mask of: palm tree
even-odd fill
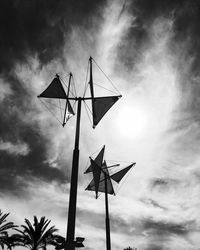
[[[12,222],[6,222],[6,218],[8,217],[9,213],[5,214],[0,210],[0,245],[3,250],[5,245],[6,246],[9,248],[11,248],[11,243],[12,239],[13,238],[9,237],[8,232],[9,229],[14,229],[12,228],[18,227]]]
[[[41,249],[46,250],[46,246],[49,245],[57,246],[59,241],[64,238],[54,233],[58,231],[59,230],[54,227],[56,226],[51,226],[51,227],[47,229],[48,226],[51,221],[47,219],[44,218],[46,217],[41,217],[39,222],[36,216],[34,216],[34,224],[32,225],[30,221],[26,218],[25,221],[26,225],[22,225],[23,230],[15,229],[21,234],[16,234],[15,236],[18,241],[18,245],[24,246],[30,249],[31,250],[36,250]]]

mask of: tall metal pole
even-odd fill
[[[107,183],[107,178],[110,178],[106,176],[108,175],[104,172],[105,186],[105,202],[106,216],[105,220],[106,226],[106,242],[107,250],[111,250],[111,246],[110,233],[110,225],[109,216],[108,201]]]
[[[78,101],[77,114],[76,131],[75,140],[75,144],[73,152],[72,168],[71,175],[71,180],[70,191],[69,202],[68,217],[68,221],[67,232],[65,250],[74,250],[75,248],[74,242],[75,234],[75,230],[76,212],[77,192],[78,177],[79,157],[79,142],[80,128],[81,108],[81,99],[79,96]]]

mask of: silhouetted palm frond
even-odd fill
[[[11,241],[9,236],[8,234],[8,230],[17,227],[13,222],[6,222],[6,218],[8,217],[9,213],[5,214],[0,210],[0,245],[3,250],[5,245],[6,246],[11,249],[10,241]]]
[[[6,245],[8,249],[12,249],[12,247],[19,246],[24,246],[24,242],[22,237],[20,237],[22,236],[18,234],[14,234],[10,236],[9,236],[7,240],[7,244]]]
[[[51,226],[49,229],[48,227],[51,221],[42,216],[39,221],[35,215],[34,218],[34,222],[32,226],[31,222],[27,219],[25,219],[25,225],[22,225],[23,230],[18,229],[14,229],[19,232],[19,236],[21,237],[20,241],[23,242],[23,245],[32,250],[45,249],[47,245],[52,245],[56,246],[58,245],[57,240],[60,241],[58,240],[64,237],[57,235],[53,234],[58,231],[55,227],[56,226]]]

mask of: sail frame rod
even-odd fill
[[[92,100],[92,98],[90,97],[67,97],[63,98],[59,97],[55,97],[52,99],[58,99],[73,100],[78,101],[80,98],[82,101],[87,100]],[[122,96],[123,95],[119,95],[117,96],[109,96],[99,97],[95,97],[95,99],[108,98],[114,97],[118,97],[121,98]],[[42,95],[42,98],[47,98],[47,99],[50,97],[43,97]],[[41,98],[41,96],[39,95],[36,97]]]

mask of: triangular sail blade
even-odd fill
[[[107,193],[113,195],[111,194],[115,194],[114,191],[112,183],[110,177],[106,162],[105,160],[102,165],[102,169],[100,179],[98,190],[100,192],[101,192],[105,193],[106,191],[106,186],[107,186]],[[107,185],[106,185],[105,184],[105,179],[106,177],[106,181]]]
[[[68,113],[72,114],[70,115],[75,115],[75,113],[69,101],[70,100],[67,100],[68,106]]]
[[[107,193],[112,195],[115,194],[114,191],[112,183],[110,179],[111,178],[107,178]],[[99,186],[98,188],[98,192],[106,193],[105,192],[105,178],[103,177],[104,178],[100,178]],[[91,191],[95,191],[95,185],[94,178],[89,184],[85,190]],[[98,195],[99,194],[97,194],[96,199]]]
[[[53,98],[66,99],[67,97],[67,96],[64,89],[58,76],[56,76],[52,81],[50,84],[38,97],[49,98]]]
[[[96,197],[96,199],[98,195],[99,181],[100,183],[101,168],[96,164],[94,160],[91,159],[91,164],[93,175],[94,185],[95,187]]]
[[[116,173],[115,173],[109,177],[118,183],[121,181],[121,180],[125,175],[136,163],[134,163],[132,164]]]
[[[103,117],[106,113],[114,104],[120,97],[121,96],[109,96],[107,97],[96,97],[92,99],[93,115],[93,127],[95,127]]]
[[[96,179],[95,181],[95,176],[93,175],[94,177],[92,181],[90,183],[86,189],[86,190],[95,191],[97,190],[96,195],[96,199],[98,196],[98,192],[106,193],[105,186],[105,176],[106,174],[107,189],[107,193],[113,195],[111,194],[115,194],[114,191],[112,183],[110,178],[108,168],[107,170],[107,166],[105,160],[100,169],[99,167],[100,173],[100,177],[99,175],[97,176],[96,174]],[[98,190],[96,189],[97,187],[97,185],[95,184],[98,184]],[[92,163],[91,166],[93,166]],[[98,167],[97,165],[96,167]],[[97,183],[95,183],[96,181]],[[94,172],[93,173],[94,175]]]
[[[63,121],[63,127],[64,127],[67,121],[74,115],[75,115],[75,114],[69,101],[70,100],[66,100],[66,104],[64,116]]]
[[[94,160],[94,161],[100,168],[102,165],[104,155],[105,147],[104,145],[103,147],[99,153]],[[85,174],[91,172],[92,172],[92,167],[91,164],[85,172]]]
[[[107,193],[112,195],[115,194],[114,191],[112,183],[110,179],[111,178],[107,178],[106,182],[107,180]],[[105,193],[105,179],[99,183],[98,192],[102,192]]]
[[[94,191],[95,191],[94,179],[92,179],[92,180],[86,188],[85,190]]]

